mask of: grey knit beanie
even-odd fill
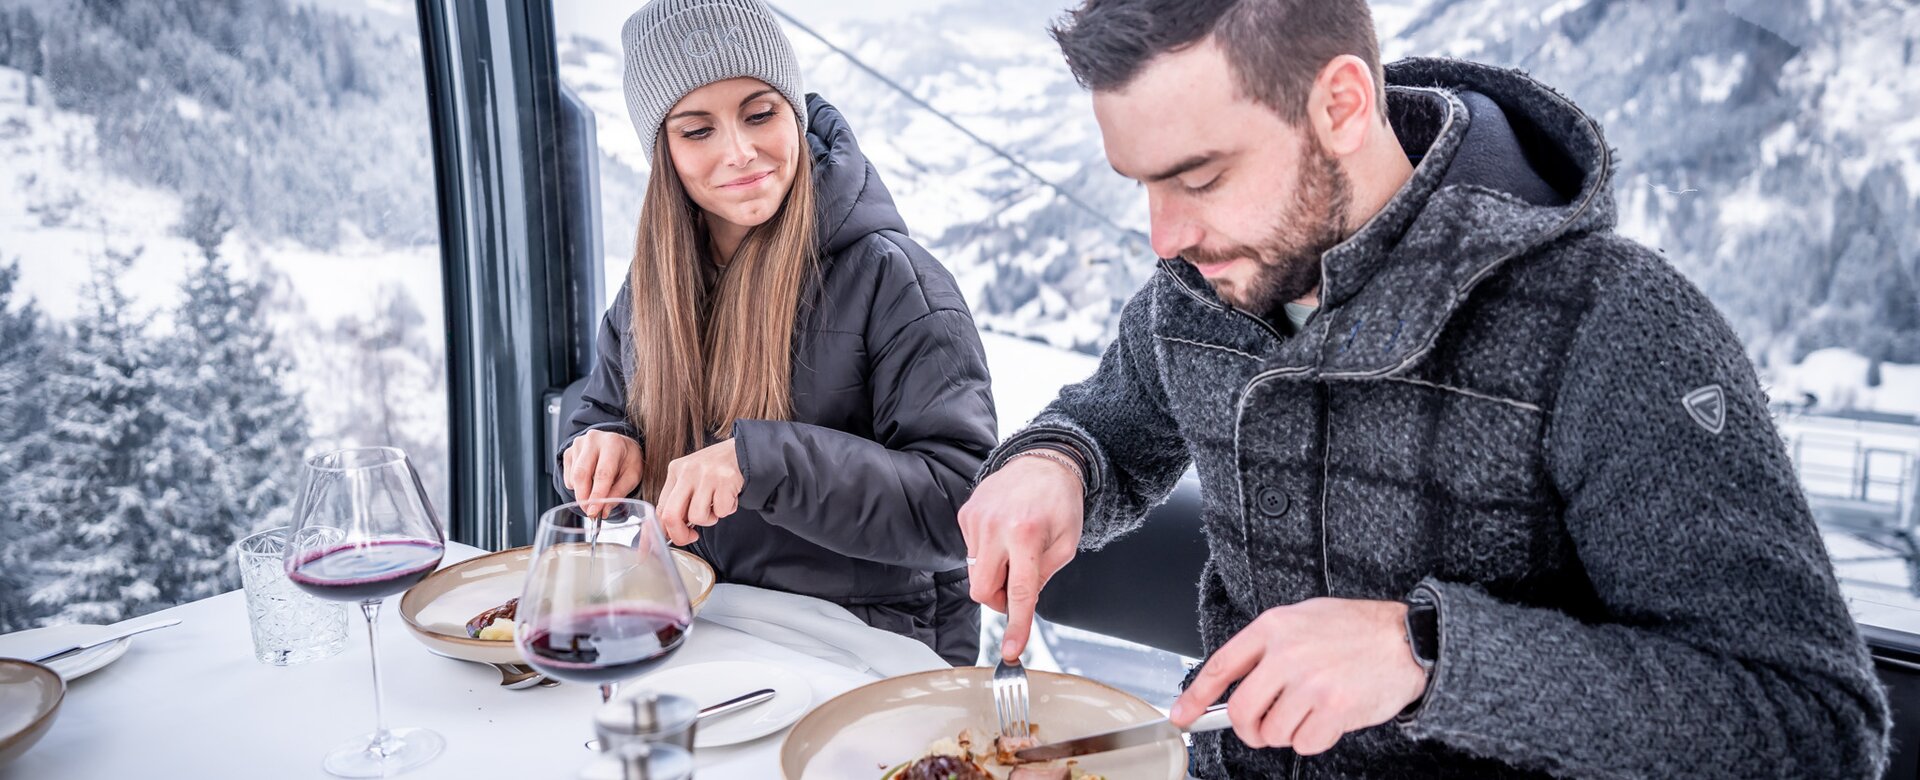
[[[763,0],[653,0],[631,15],[623,27],[622,40],[626,63],[624,86],[629,112],[650,162],[661,126],[669,110],[687,94],[707,84],[738,77],[754,77],[776,88],[791,104],[801,134],[806,132],[807,117],[797,61],[790,44]]]

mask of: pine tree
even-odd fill
[[[190,600],[222,593],[237,584],[226,557],[232,543],[255,528],[286,523],[301,476],[301,460],[309,446],[307,418],[301,399],[288,388],[291,363],[266,325],[266,283],[240,280],[218,250],[231,224],[222,205],[202,198],[191,205],[180,232],[201,248],[203,260],[183,281],[183,300],[174,317],[176,332],[165,351],[167,440],[175,481],[184,491],[185,513],[172,533],[176,563],[161,586],[171,599]]]
[[[447,394],[444,389],[444,349],[432,341],[433,330],[415,300],[404,288],[386,283],[377,293],[371,312],[340,320],[336,327],[336,342],[347,348],[347,358],[341,372],[341,393],[360,414],[352,415],[334,435],[339,446],[396,446],[410,454],[435,507],[445,509],[448,495],[444,430],[437,422],[446,419]]]
[[[182,501],[177,487],[168,483],[158,447],[166,432],[159,384],[143,319],[135,317],[120,281],[140,252],[130,253],[109,252],[95,263],[82,310],[74,321],[71,346],[53,360],[47,382],[49,422],[46,457],[29,467],[23,501],[26,524],[44,531],[29,551],[43,580],[30,597],[31,605],[52,611],[51,622],[109,623],[164,606],[162,588],[171,555],[167,534]]]
[[[6,542],[0,545],[0,633],[27,627],[34,614],[28,602],[33,580],[28,575],[31,534],[21,509],[20,495],[28,482],[20,474],[45,453],[43,371],[47,339],[38,310],[30,300],[15,307],[14,298],[20,273],[17,261],[0,267],[0,539]]]

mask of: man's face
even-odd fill
[[[1345,217],[1351,197],[1349,182],[1337,162],[1325,152],[1308,123],[1294,128],[1269,108],[1239,94],[1225,55],[1210,38],[1192,47],[1155,57],[1125,89],[1094,93],[1094,108],[1110,163],[1120,174],[1144,183],[1149,197],[1152,245],[1159,257],[1179,257],[1195,266],[1226,302],[1250,313],[1265,315],[1319,287],[1321,254],[1350,236]]]

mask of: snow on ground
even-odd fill
[[[1882,364],[1880,387],[1868,387],[1866,382],[1871,361],[1851,350],[1832,348],[1812,352],[1798,365],[1780,365],[1761,376],[1775,402],[1795,402],[1808,392],[1817,397],[1821,409],[1853,409],[1894,414],[1920,416],[1920,365]]]

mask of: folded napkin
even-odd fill
[[[735,584],[716,584],[698,617],[811,656],[873,676],[888,677],[951,667],[931,649],[914,639],[872,628],[844,608],[817,598]]]

